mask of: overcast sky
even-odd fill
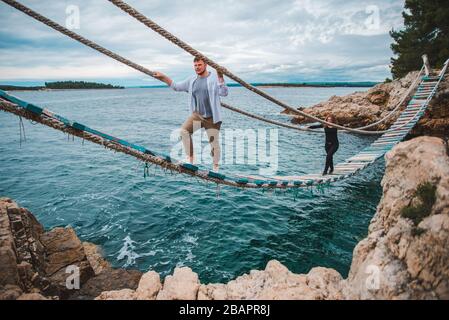
[[[224,0],[217,1],[194,0],[128,0],[131,5],[200,51],[248,81],[255,82],[338,81],[378,81],[390,76],[391,39],[388,33],[392,28],[398,29],[402,27],[403,0],[362,1],[354,0]],[[156,81],[62,35],[0,1],[0,83],[38,83],[50,80],[81,80],[104,81],[116,84],[131,85],[156,85]],[[72,26],[76,21],[76,11],[66,11],[71,5],[79,9],[79,28],[74,31],[152,70],[162,71],[176,80],[180,80],[192,74],[192,58],[187,54],[126,14],[106,0],[22,0],[25,5],[65,26]]]

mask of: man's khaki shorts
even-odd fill
[[[192,147],[193,147],[192,142],[191,135],[196,131],[204,127],[208,136],[211,147],[211,155],[214,161],[214,164],[218,164],[220,160],[221,154],[219,139],[219,134],[222,122],[215,124],[213,122],[213,118],[205,118],[197,113],[193,113],[184,123],[181,128],[181,137],[184,145],[185,151],[188,156],[192,156],[193,152]]]
[[[213,123],[213,118],[205,118],[199,114],[197,113],[192,113],[192,114],[184,123],[181,128],[181,130],[186,131],[191,134],[192,134],[197,130],[201,128],[203,128],[207,130],[211,129],[220,130],[221,126],[222,123],[220,122],[216,124]]]

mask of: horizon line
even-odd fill
[[[349,85],[360,86],[373,86],[383,82],[381,81],[293,81],[291,82],[251,82],[250,84],[254,86],[280,86],[284,85],[297,86],[319,86],[344,85],[351,86]],[[166,88],[169,86],[165,84],[155,85],[129,85],[115,84],[104,82],[100,80],[101,82],[94,81],[76,80],[65,80],[43,81],[43,85],[33,85],[31,84],[27,85],[26,82],[42,82],[34,80],[24,81],[16,80],[8,81],[0,80],[0,86],[25,87],[45,87],[45,83],[73,81],[74,82],[82,81],[108,85],[119,86],[126,88]],[[232,82],[227,84],[227,86],[232,87],[243,87],[238,83]],[[6,82],[17,83],[23,82],[23,84],[9,84]]]

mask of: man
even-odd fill
[[[201,58],[194,58],[194,68],[196,75],[191,77],[184,81],[176,83],[164,74],[159,72],[154,72],[153,76],[158,79],[164,82],[171,88],[176,91],[181,91],[189,93],[189,105],[191,114],[181,127],[181,137],[186,154],[190,163],[194,163],[192,135],[197,129],[205,128],[211,145],[211,154],[213,158],[213,170],[218,172],[219,168],[220,155],[219,132],[222,125],[220,96],[228,96],[228,88],[225,83],[222,73],[218,71],[216,76],[207,70],[207,64]]]

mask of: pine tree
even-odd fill
[[[449,0],[406,0],[403,14],[405,29],[398,31],[392,30],[390,33],[395,42],[390,46],[397,57],[391,59],[392,65],[392,74],[395,79],[405,76],[409,71],[419,70],[422,64],[421,55],[428,54],[432,67],[440,68],[449,57]]]

